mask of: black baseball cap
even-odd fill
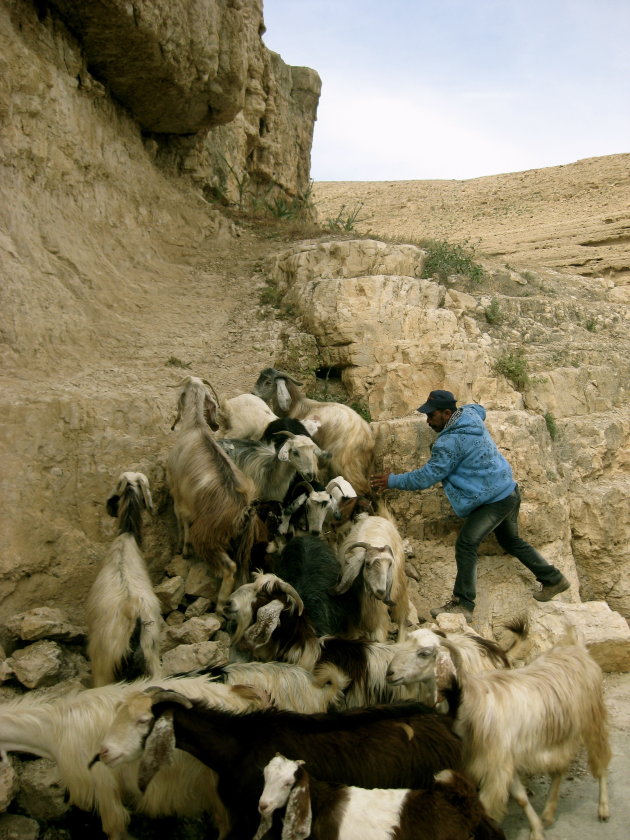
[[[429,395],[427,401],[418,407],[417,411],[425,414],[429,414],[434,411],[448,409],[455,410],[457,398],[452,392],[445,390],[432,390]]]

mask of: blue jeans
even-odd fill
[[[506,553],[514,556],[532,572],[538,581],[545,585],[557,584],[563,576],[557,568],[550,564],[528,543],[518,535],[518,515],[521,501],[518,485],[511,495],[497,502],[482,505],[474,510],[467,516],[457,539],[455,548],[457,571],[453,594],[467,609],[474,610],[476,593],[477,547],[493,530],[500,545]]]

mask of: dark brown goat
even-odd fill
[[[232,829],[228,837],[232,840],[254,837],[258,823],[257,805],[263,788],[262,769],[278,751],[291,758],[302,758],[309,772],[327,781],[364,787],[426,787],[432,783],[434,774],[446,768],[461,768],[461,743],[451,730],[451,719],[434,713],[421,704],[408,703],[328,714],[305,715],[271,709],[249,714],[236,714],[207,707],[158,689],[152,699],[153,714],[145,714],[143,727],[134,729],[132,740],[126,732],[124,737],[129,760],[140,753],[146,739],[147,743],[141,776],[148,781],[151,775],[144,767],[156,772],[160,764],[150,753],[151,736],[147,736],[156,720],[165,714],[172,715],[175,746],[188,752],[219,774],[219,794],[230,814]],[[165,752],[163,741],[156,745],[157,751]]]

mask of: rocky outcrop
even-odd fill
[[[260,35],[263,29],[261,0],[160,0],[151,3],[123,0],[98,0],[88,3],[77,0],[52,0],[51,4],[81,43],[88,72],[111,91],[113,97],[128,108],[134,120],[146,131],[170,134],[188,134],[229,122],[243,109],[250,55],[260,49]]]
[[[447,387],[463,402],[481,402],[488,410],[487,423],[500,448],[508,455],[524,497],[521,520],[530,540],[572,581],[570,601],[603,600],[628,618],[630,520],[627,505],[627,462],[630,434],[627,312],[623,304],[611,305],[603,286],[595,287],[575,277],[555,276],[556,286],[543,297],[533,291],[543,278],[531,273],[523,288],[532,293],[517,299],[495,292],[496,305],[506,319],[492,324],[486,313],[491,299],[479,289],[458,290],[458,278],[445,285],[421,277],[425,253],[417,247],[362,239],[295,246],[274,258],[270,272],[287,305],[298,314],[305,330],[316,336],[321,364],[336,372],[351,400],[363,400],[374,420],[379,466],[393,472],[404,472],[426,461],[433,435],[414,410],[432,388]],[[418,585],[416,607],[425,616],[429,607],[447,599],[454,575],[453,544],[459,525],[439,488],[421,493],[388,493],[388,499],[411,546]],[[492,537],[483,546],[477,613],[489,629],[524,608],[539,610],[531,598],[533,579],[515,559],[503,555]],[[509,379],[496,373],[495,364],[508,350],[520,348],[531,365],[527,387],[517,390]],[[580,367],[564,367],[565,353],[584,351]],[[607,327],[594,338],[586,319],[607,319]]]

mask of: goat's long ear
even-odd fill
[[[291,397],[287,388],[286,383],[284,378],[278,378],[276,381],[276,394],[278,405],[281,411],[286,412],[289,410],[291,403]]]
[[[257,619],[255,624],[248,628],[243,637],[245,644],[254,649],[268,643],[272,634],[279,624],[280,616],[285,606],[281,600],[274,600],[269,603],[259,608],[257,612]]]
[[[296,782],[289,796],[285,811],[281,840],[304,840],[309,837],[311,831],[312,815],[309,783],[307,774],[299,767],[297,773]]]
[[[346,559],[342,572],[340,581],[333,587],[329,590],[331,594],[341,594],[346,593],[360,573],[363,567],[365,556],[365,551],[357,552]]]
[[[149,485],[148,480],[143,474],[139,474],[139,478],[138,479],[144,502],[146,508],[149,513],[154,514],[154,507]]]
[[[384,603],[389,606],[395,606],[395,602],[391,601],[391,593],[393,585],[394,579],[394,563],[392,562],[389,567],[387,572],[386,589],[384,599]],[[393,552],[388,548],[393,557]]]
[[[289,453],[291,444],[291,440],[287,440],[278,451],[277,456],[277,460],[284,462],[289,460]]]
[[[150,781],[163,765],[173,763],[176,743],[173,724],[173,709],[165,711],[155,722],[151,731],[146,739],[143,752],[138,771],[138,786],[141,792],[144,793]]]

